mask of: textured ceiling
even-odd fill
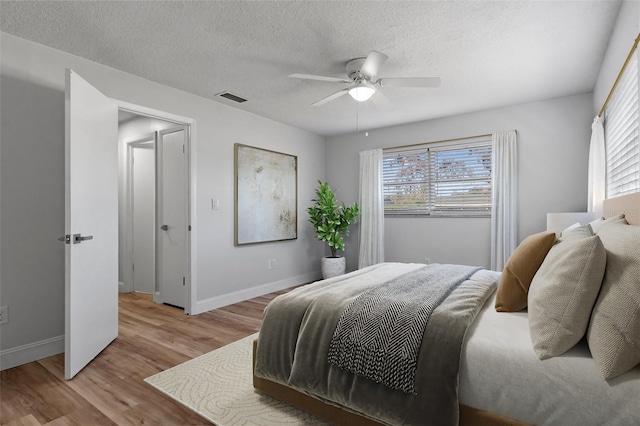
[[[293,73],[346,77],[345,63],[352,58],[366,56],[370,50],[378,50],[390,56],[378,77],[404,77],[441,76],[443,85],[436,89],[387,88],[383,91],[394,107],[382,111],[369,102],[359,105],[359,129],[368,129],[592,91],[620,5],[617,1],[319,1],[144,1],[0,2],[0,30],[216,101],[322,135],[332,135],[356,131],[356,102],[347,95],[317,108],[310,104],[346,86],[340,83],[291,79],[286,76]],[[241,105],[214,96],[225,90],[250,100]]]

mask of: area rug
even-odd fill
[[[171,398],[197,413],[204,418],[219,426],[252,425],[266,426],[287,425],[330,425],[320,419],[273,398],[255,391],[252,384],[252,343],[257,334],[245,338],[145,379],[147,383]]]

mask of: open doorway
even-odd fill
[[[189,229],[189,125],[119,109],[119,272],[120,292],[136,292],[151,293],[155,302],[189,309]]]

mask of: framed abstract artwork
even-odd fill
[[[235,246],[240,245],[297,239],[297,157],[295,156],[235,143]]]

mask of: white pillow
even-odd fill
[[[599,231],[606,225],[615,221],[622,219],[624,219],[624,214],[618,214],[620,215],[609,217],[611,218],[605,219],[603,218],[599,218],[593,221],[589,222],[588,226],[589,225],[593,234],[598,234]],[[625,222],[626,224],[626,219]]]
[[[528,294],[528,310],[530,331],[534,350],[541,360],[561,355],[580,341],[586,332],[593,307],[601,287],[606,264],[606,252],[599,236],[591,236],[586,226],[563,233],[563,238],[550,250],[533,279]]]
[[[569,226],[560,232],[560,236],[566,232],[567,232],[573,229],[580,227],[582,225],[578,222],[575,223]]]
[[[563,241],[572,240],[585,238],[590,237],[594,235],[590,226],[585,225],[583,226],[571,227],[563,232],[561,238],[558,240]]]
[[[606,270],[602,288],[594,307],[587,334],[588,343],[593,357],[605,379],[609,380],[631,369],[640,362],[640,226],[628,225],[623,218],[609,223],[600,229],[598,235],[601,239],[607,254]]]

